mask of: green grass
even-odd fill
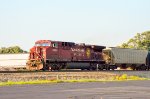
[[[137,80],[150,80],[147,78],[143,78],[136,76],[129,76],[125,74],[121,75],[119,75],[111,78],[109,79],[83,79],[75,80],[77,79],[67,80],[41,80],[27,81],[23,82],[25,81],[14,82],[10,81],[6,82],[0,82],[0,86],[4,86],[17,85],[33,84],[42,84],[57,83],[62,83],[66,82],[70,83],[79,82],[103,82],[118,81],[122,81]]]
[[[135,76],[129,76],[126,74],[122,74],[124,75],[119,75],[114,77],[112,80],[117,81],[132,80],[148,80],[150,79],[146,78]]]

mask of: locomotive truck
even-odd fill
[[[134,70],[148,70],[150,65],[150,53],[147,52],[149,51],[143,50],[128,49],[116,48],[106,48],[106,46],[93,45],[89,45],[84,43],[77,44],[79,43],[69,42],[56,41],[48,40],[39,40],[37,41],[36,41],[34,46],[30,49],[30,53],[29,58],[27,62],[27,67],[25,67],[29,70],[52,70],[71,69],[91,70],[113,70],[118,68],[122,68],[125,69],[129,67]]]

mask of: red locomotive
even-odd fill
[[[79,69],[96,70],[98,67],[100,70],[100,66],[106,63],[105,62],[103,59],[102,54],[102,50],[106,47],[104,46],[90,45],[86,45],[83,43],[79,44],[72,42],[65,42],[46,40],[40,40],[36,42],[34,47],[30,49],[30,53],[29,60],[27,63],[27,69],[30,70],[52,70],[69,69]]]

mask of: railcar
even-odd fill
[[[119,68],[122,69],[126,69],[128,68],[134,70],[146,70],[148,69],[150,65],[149,63],[150,59],[150,55],[149,55],[147,50],[130,49],[124,48],[117,48],[113,47],[111,48],[103,49],[104,57],[105,62],[106,60],[106,64],[113,65],[114,65]]]

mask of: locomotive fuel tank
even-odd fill
[[[72,63],[67,63],[66,68],[67,69],[89,69],[90,67],[90,63],[85,63],[81,62],[77,63],[71,62]]]

